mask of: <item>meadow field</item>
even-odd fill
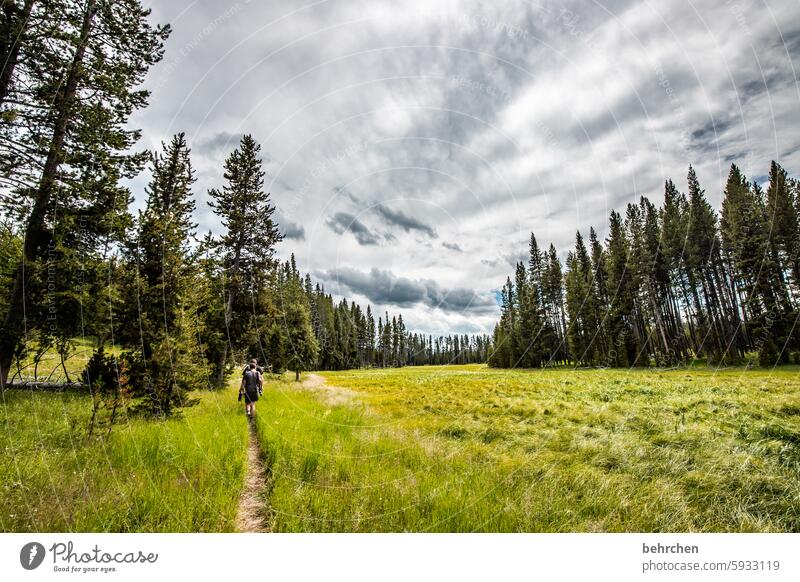
[[[272,529],[280,531],[800,531],[800,385],[797,368],[772,371],[741,370],[493,370],[480,366],[447,366],[323,373],[324,383],[309,381],[300,392],[289,381],[273,386],[258,422],[258,432],[272,469],[270,498]]]
[[[263,458],[264,486],[258,497],[267,531],[537,531],[800,531],[800,368],[761,370],[695,368],[687,370],[496,370],[476,365],[363,370],[304,374],[301,384],[289,376],[269,379],[252,428]],[[2,438],[0,528],[4,531],[59,530],[90,531],[233,531],[247,463],[247,422],[236,402],[236,377],[226,391],[200,394],[200,402],[169,421],[129,420],[105,436],[87,438],[84,429],[91,409],[87,395],[5,391],[0,417]]]
[[[2,442],[0,461],[0,530],[6,532],[33,531],[128,532],[166,531],[179,532],[206,531],[233,531],[245,467],[248,430],[234,399],[226,392],[199,394],[199,404],[185,409],[178,417],[163,421],[134,418],[91,437],[87,435],[91,410],[90,396],[73,392],[55,393],[6,390],[0,404],[0,438]]]

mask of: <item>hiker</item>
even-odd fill
[[[261,373],[261,369],[257,366],[257,359],[252,359],[247,367],[243,372],[242,380],[239,393],[239,401],[244,397],[246,408],[246,415],[252,418],[255,414],[255,403],[263,392],[263,378]]]

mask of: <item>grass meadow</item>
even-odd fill
[[[266,487],[259,497],[266,505],[267,528],[276,532],[317,531],[371,532],[376,531],[800,531],[800,369],[756,370],[493,370],[480,366],[446,366],[307,374],[300,385],[290,376],[268,380],[254,426],[267,472]],[[86,437],[91,404],[87,395],[5,391],[0,409],[0,489],[0,530],[10,531],[232,531],[246,468],[248,427],[236,394],[236,377],[228,390],[198,394],[200,402],[167,422],[131,418],[107,435]]]
[[[198,404],[184,410],[180,416],[166,421],[133,419],[114,427],[109,435],[87,437],[91,405],[90,396],[73,392],[55,393],[6,390],[0,408],[0,436],[3,452],[0,458],[0,531],[22,531],[155,532],[232,531],[245,469],[248,431],[246,422],[228,393],[202,393]]]
[[[16,362],[11,371],[10,381],[23,381],[66,382],[68,373],[70,382],[78,382],[83,371],[97,346],[97,338],[89,337],[74,338],[62,366],[61,358],[55,348],[51,346],[42,346],[41,351],[39,342],[32,340],[28,342],[29,349],[22,361]],[[110,354],[119,354],[121,350],[118,346],[106,345],[106,352]]]
[[[272,529],[282,531],[800,531],[800,386],[797,368],[772,371],[695,369],[688,371],[541,370],[537,371],[490,370],[477,365],[323,373],[327,383],[298,390],[288,380],[272,386],[258,416],[258,433],[272,470],[270,498]]]

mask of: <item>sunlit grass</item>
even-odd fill
[[[89,396],[71,392],[58,394],[7,390],[0,406],[0,436],[3,454],[0,458],[0,531],[231,531],[233,527],[245,468],[247,433],[246,420],[239,415],[229,392],[200,394],[199,404],[184,411],[179,417],[164,421],[136,419],[114,427],[109,436],[87,437],[91,404]]]
[[[274,530],[285,531],[800,531],[800,385],[797,367],[775,371],[627,371],[595,370],[513,371],[461,366],[324,373],[329,385],[343,389],[299,390],[290,380],[271,384],[259,408],[258,429],[274,471],[270,495]]]
[[[61,358],[56,348],[52,346],[37,355],[39,344],[35,341],[28,342],[28,351],[20,362],[15,361],[11,366],[10,380],[17,382],[22,381],[33,381],[59,383],[66,382],[68,373],[69,381],[76,382],[80,381],[81,374],[97,347],[97,339],[90,337],[73,339],[69,353],[62,367]],[[105,345],[106,353],[118,355],[122,350],[117,346]],[[66,367],[67,375],[63,372]]]
[[[269,473],[262,499],[268,504],[269,528],[279,531],[800,531],[800,369],[758,370],[547,370],[531,371],[491,370],[477,365],[323,373],[327,384],[270,379],[258,407],[256,430]],[[244,476],[248,433],[242,405],[236,402],[236,376],[226,391],[199,394],[200,403],[167,422],[131,418],[107,435],[86,436],[91,405],[88,395],[5,391],[0,409],[0,530],[9,531],[232,531]]]

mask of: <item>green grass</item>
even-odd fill
[[[28,343],[28,352],[20,362],[13,362],[11,369],[11,375],[14,381],[19,381],[21,377],[26,380],[37,380],[57,383],[67,381],[64,373],[59,354],[55,348],[51,347],[41,355],[39,363],[36,367],[34,360],[38,345],[34,339]],[[80,377],[89,360],[97,347],[97,339],[90,337],[72,339],[73,347],[64,363],[71,381],[75,382],[80,381]],[[106,352],[118,355],[121,351],[119,347],[106,345]]]
[[[203,393],[197,406],[186,409],[181,416],[165,421],[134,419],[115,427],[109,436],[87,437],[91,404],[89,396],[71,392],[57,394],[7,390],[0,406],[0,437],[3,449],[0,458],[0,531],[37,531],[142,532],[229,531],[233,529],[246,461],[247,428],[230,393]]]
[[[325,373],[330,389],[300,390],[289,380],[271,384],[259,406],[258,434],[273,472],[269,494],[275,531],[800,531],[800,387],[797,368],[746,371],[568,370],[525,371],[491,370],[476,365]]]
[[[270,475],[262,496],[269,504],[269,527],[281,531],[800,531],[800,369],[758,370],[547,370],[531,371],[491,370],[477,365],[323,373],[328,385],[298,385],[289,377],[269,381],[258,407],[256,430]],[[87,438],[90,397],[73,392],[58,394],[6,390],[0,409],[0,531],[232,531],[244,476],[248,430],[232,379],[229,390],[199,394],[200,403],[167,422],[131,418],[106,436]]]

